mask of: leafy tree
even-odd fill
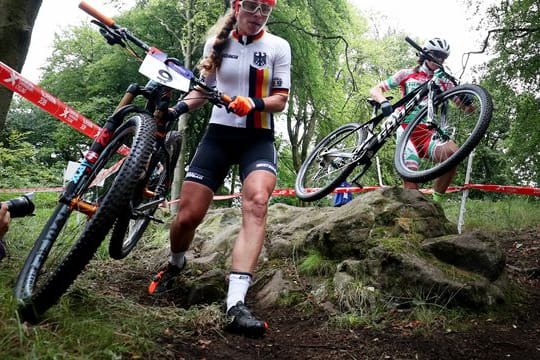
[[[491,50],[497,55],[490,63],[491,72],[498,72],[499,78],[519,91],[528,91],[532,93],[538,93],[540,89],[540,22],[538,1],[532,0],[522,0],[518,1],[503,1],[490,7],[488,11],[488,18],[492,27],[488,33],[493,36],[494,43]],[[489,36],[486,40],[486,46],[489,40]]]
[[[484,50],[488,50],[494,55],[486,67],[483,83],[493,96],[495,107],[494,117],[490,129],[491,139],[497,141],[492,143],[493,156],[500,159],[495,163],[488,158],[484,162],[493,168],[491,172],[492,180],[498,180],[502,183],[537,184],[540,168],[540,154],[537,147],[540,142],[538,131],[540,125],[539,104],[540,82],[540,20],[538,16],[539,6],[538,1],[524,0],[520,1],[502,1],[488,8],[487,23],[490,29],[486,38]]]
[[[345,1],[303,0],[278,5],[268,24],[270,30],[289,41],[293,55],[292,70],[292,84],[286,116],[287,134],[291,145],[294,168],[298,169],[308,152],[308,148],[314,139],[319,138],[336,124],[344,122],[343,117],[351,115],[347,106],[347,94],[356,94],[350,90],[355,78],[350,70],[349,54],[342,56],[352,37],[347,36],[353,33],[354,23],[350,15],[350,9]]]
[[[0,188],[12,188],[34,186],[57,186],[61,184],[62,180],[62,174],[61,167],[53,166],[52,167],[40,158],[34,146],[27,141],[28,133],[22,133],[15,131],[9,131],[5,130],[1,137],[0,146]]]

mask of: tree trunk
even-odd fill
[[[182,137],[182,141],[180,155],[175,168],[174,173],[173,182],[171,188],[171,200],[179,198],[181,188],[185,174],[185,166],[187,146],[185,139],[189,114],[184,114],[180,116],[178,124],[178,130]],[[193,46],[192,42],[193,36],[188,36],[185,46],[183,47],[184,57],[184,66],[189,69],[192,67],[192,56]],[[186,20],[188,24],[188,34],[191,34],[192,30],[190,25],[192,16],[193,7],[193,3],[191,0],[186,10]],[[178,207],[176,202],[171,209],[173,213],[177,213]]]
[[[30,43],[33,26],[40,7],[43,0],[0,0],[0,60],[17,71],[20,72],[24,64]],[[0,130],[4,129],[7,114],[13,93],[5,88],[0,86]]]

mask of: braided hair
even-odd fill
[[[228,42],[230,33],[235,27],[237,20],[233,9],[231,9],[219,20],[214,27],[216,35],[212,50],[209,56],[202,59],[198,66],[198,68],[203,76],[214,73],[219,69],[222,61],[222,54]]]

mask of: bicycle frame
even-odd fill
[[[110,45],[120,44],[128,49],[133,56],[140,57],[126,43],[133,44],[149,55],[165,58],[163,62],[167,65],[171,72],[160,70],[159,75],[159,81],[150,80],[144,87],[137,84],[131,84],[117,106],[115,111],[109,118],[96,136],[94,141],[85,155],[73,177],[66,187],[60,198],[60,202],[67,204],[71,209],[75,209],[91,217],[97,211],[97,207],[84,201],[77,196],[80,189],[86,188],[88,184],[96,179],[90,178],[91,171],[105,148],[111,139],[113,134],[130,114],[145,112],[152,116],[157,126],[155,152],[163,144],[166,134],[171,131],[177,119],[170,115],[168,111],[173,89],[165,84],[173,80],[173,72],[178,74],[208,93],[209,101],[220,104],[231,102],[229,97],[207,86],[203,81],[196,79],[190,71],[183,68],[177,59],[168,57],[158,49],[150,46],[130,33],[127,29],[119,27],[112,19],[102,14],[82,0],[78,7],[97,19],[91,22],[99,27],[101,33]],[[147,101],[144,108],[132,105],[133,100],[139,96],[144,96]],[[150,197],[154,195],[148,189],[144,189],[144,194]],[[150,164],[151,168],[157,164]]]
[[[428,117],[427,125],[433,125],[437,122],[433,121],[435,116],[434,103],[435,96],[439,88],[435,82],[435,76],[393,104],[393,108],[397,110],[383,121],[385,118],[383,114],[378,115],[363,124],[357,131],[367,130],[368,139],[361,144],[353,153],[352,157],[357,158],[354,163],[358,164],[371,165],[371,160],[386,142],[390,136],[394,134],[398,127],[401,126],[407,116],[414,108],[420,104],[423,99],[427,97]],[[453,83],[457,84],[457,81],[441,67],[443,72]],[[354,183],[364,174],[361,172],[351,181]],[[376,133],[375,129],[382,121],[381,130]]]

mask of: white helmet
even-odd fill
[[[444,54],[447,58],[450,54],[450,47],[447,41],[441,38],[434,38],[429,40],[424,44],[423,49],[424,51],[428,52],[432,51],[434,52],[438,52]]]

